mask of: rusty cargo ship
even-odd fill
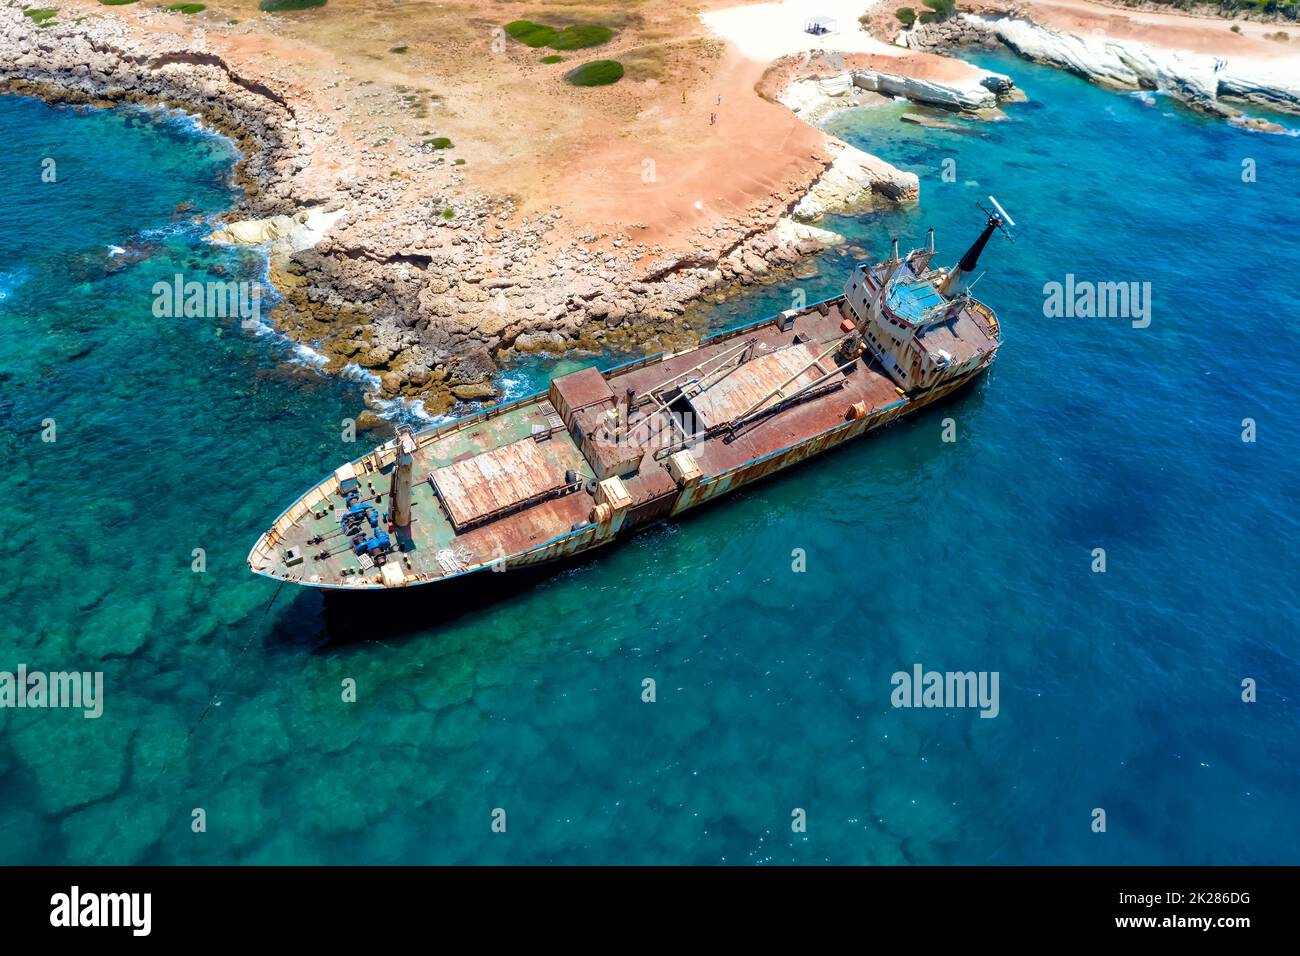
[[[933,229],[927,246],[900,257],[896,240],[888,260],[854,267],[840,296],[708,337],[692,350],[650,356],[602,372],[593,367],[556,377],[547,391],[418,431],[399,426],[395,438],[335,470],[282,513],[247,556],[251,571],[280,581],[327,589],[388,589],[430,584],[488,570],[534,566],[594,549],[649,523],[667,519],[908,415],[970,384],[990,366],[1003,340],[995,312],[970,294],[973,271],[993,232],[1013,223],[992,198],[994,208],[977,240],[953,268],[935,267]]]

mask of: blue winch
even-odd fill
[[[379,523],[379,517],[376,509],[373,505],[361,503],[351,504],[348,509],[340,518],[340,524],[345,530],[350,532],[359,528],[363,518],[367,521],[372,529],[377,528]]]
[[[387,532],[380,530],[371,537],[353,541],[353,552],[359,555],[364,554],[374,555],[388,551],[391,546],[391,539]]]

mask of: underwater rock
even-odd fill
[[[388,430],[393,430],[390,422],[371,411],[365,410],[355,416],[355,422],[358,432],[368,432]]]
[[[1233,124],[1256,131],[1272,133],[1281,133],[1286,131],[1285,127],[1275,122],[1259,117],[1242,116],[1230,120]]]
[[[71,814],[62,821],[61,828],[67,851],[67,860],[72,865],[93,865],[98,866],[129,865],[141,862],[146,852],[163,838],[168,824],[169,808],[154,799],[122,799],[96,804]],[[178,840],[190,835],[188,821],[177,816],[175,824]]]
[[[11,805],[0,808],[0,865],[11,866],[37,865],[49,862],[48,830],[52,829],[45,819],[28,809]]]
[[[925,128],[958,131],[962,131],[964,127],[917,113],[906,113],[899,117],[901,121],[925,127]]]
[[[76,635],[76,652],[91,661],[96,661],[114,657],[129,657],[138,652],[146,643],[150,634],[155,614],[155,607],[147,602],[137,601],[125,607],[110,606],[92,615],[84,627]]]
[[[105,715],[98,719],[86,719],[80,710],[31,710],[14,719],[6,732],[15,752],[34,778],[41,803],[52,813],[60,813],[113,795],[119,790],[126,774],[131,731],[113,719],[112,685],[105,682]]]

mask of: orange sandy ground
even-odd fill
[[[703,5],[666,4],[649,0],[596,0],[542,4],[505,2],[403,4],[392,0],[332,0],[323,8],[273,16],[259,12],[255,0],[210,0],[208,11],[192,16],[166,13],[145,3],[107,8],[94,0],[64,0],[79,15],[117,17],[139,28],[191,37],[201,29],[205,45],[251,77],[270,77],[306,107],[302,115],[327,115],[339,128],[303,174],[327,189],[340,174],[356,167],[364,150],[400,173],[406,165],[396,146],[449,135],[468,190],[515,197],[522,213],[558,206],[565,218],[553,238],[618,236],[682,249],[698,241],[698,228],[738,219],[802,188],[824,164],[823,135],[755,91],[769,64],[750,61],[707,32],[697,14],[710,6],[733,6],[736,0],[709,0]],[[1286,55],[1286,45],[1261,38],[1271,27],[1242,23],[1244,35],[1231,34],[1225,21],[1123,11],[1078,0],[1030,0],[1032,15],[1046,23],[1083,31],[1097,29],[1158,44],[1260,56]],[[618,30],[612,42],[596,49],[561,52],[563,64],[540,63],[551,50],[531,49],[495,31],[518,17],[551,24],[604,23]],[[582,89],[564,83],[563,74],[581,61],[617,58],[628,68],[624,79],[612,86]],[[913,54],[887,58],[890,70],[943,79],[968,68],[953,59]],[[418,175],[394,179],[412,197],[424,189]]]

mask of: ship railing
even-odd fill
[[[433,426],[417,434],[421,443],[426,443],[460,431],[537,401],[545,396],[546,392],[542,391],[517,399],[494,405],[444,423]]]
[[[548,394],[545,389],[517,399],[491,406],[447,422],[431,426],[416,434],[421,444],[455,433],[469,426],[481,423],[536,401]],[[779,313],[758,320],[728,328],[704,337],[692,350],[716,343],[766,326],[780,319]],[[612,366],[600,373],[606,378],[627,373],[671,358],[680,353],[671,351],[666,351],[642,357]],[[842,293],[805,305],[801,314],[832,305],[844,298]]]
[[[682,351],[693,351],[767,326],[781,319],[781,312],[758,320],[726,328],[701,338],[698,344]],[[669,359],[681,353],[673,351],[666,351],[635,359],[613,366],[601,373],[607,378],[628,373]],[[825,299],[806,304],[799,314],[805,314],[809,312],[833,305],[845,297],[841,292]]]
[[[971,297],[968,301],[972,313],[984,321],[988,333],[993,340],[1000,340],[1000,324],[994,311],[982,302]]]

